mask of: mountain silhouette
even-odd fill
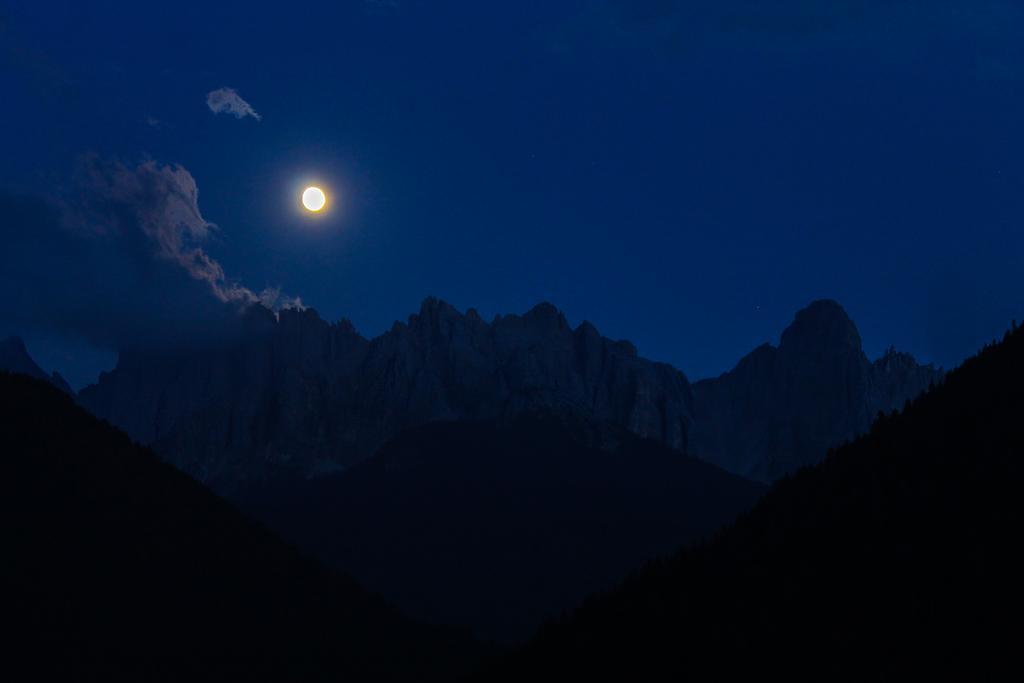
[[[8,625],[4,666],[9,676],[38,680],[319,680],[416,681],[447,677],[469,665],[480,650],[466,634],[412,623],[347,577],[306,558],[191,479],[75,405],[70,397],[45,382],[0,372],[0,440],[4,469],[0,482],[5,553],[0,569],[4,587],[4,619]]]
[[[362,583],[382,593],[409,615],[432,622],[471,625],[481,638],[509,641],[526,639],[543,621],[575,606],[590,592],[611,588],[641,563],[709,535],[747,509],[761,496],[764,488],[664,446],[609,425],[598,428],[585,421],[547,416],[522,416],[507,424],[492,422],[441,422],[407,430],[387,443],[377,455],[340,475],[290,481],[276,479],[241,501],[243,508],[324,561],[350,571]]]
[[[1019,645],[1014,624],[1021,611],[1021,557],[1017,544],[1024,516],[1020,501],[1024,472],[1024,332],[1016,330],[951,372],[942,384],[912,402],[902,413],[879,417],[869,433],[831,453],[825,461],[782,480],[749,512],[711,541],[651,564],[609,594],[595,597],[567,620],[549,627],[519,653],[495,663],[480,681],[563,680],[735,680],[749,676],[806,680],[983,680],[1002,677],[1016,667]]]

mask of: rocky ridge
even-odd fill
[[[372,455],[389,438],[408,428],[439,420],[506,420],[533,413],[562,414],[622,428],[754,479],[771,480],[822,458],[828,449],[868,429],[877,412],[897,408],[941,378],[941,372],[893,350],[873,363],[864,354],[856,327],[837,302],[819,300],[798,313],[777,347],[766,344],[756,349],[721,377],[693,383],[671,366],[641,358],[632,343],[605,338],[587,321],[573,328],[555,307],[544,302],[523,315],[499,316],[487,323],[472,308],[464,314],[436,298],[427,298],[418,312],[371,341],[361,336],[347,320],[331,325],[311,309],[272,312],[255,306],[244,315],[245,334],[224,347],[166,353],[122,352],[117,368],[80,393],[80,402],[195,476],[222,489],[243,485],[280,468],[311,475],[340,471]]]
[[[371,341],[361,337],[346,320],[332,326],[310,309],[281,311],[276,319],[269,311],[251,309],[245,322],[249,331],[242,342],[220,348],[171,354],[123,353],[116,368],[79,394],[82,403],[200,479],[222,486],[238,484],[280,466],[312,474],[337,471],[369,457],[385,440],[406,428],[438,420],[511,418],[528,413],[560,413],[617,425],[685,451],[692,417],[692,396],[685,375],[668,365],[640,358],[632,344],[605,339],[586,321],[573,330],[555,307],[542,303],[523,315],[499,316],[488,324],[472,309],[463,314],[441,300],[427,298],[418,313]]]

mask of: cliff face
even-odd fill
[[[793,323],[783,332],[779,346],[763,345],[741,360],[733,370],[713,379],[698,381],[693,386],[695,411],[690,450],[695,455],[735,473],[767,482],[822,459],[829,449],[866,431],[879,411],[892,411],[942,378],[941,370],[917,364],[910,355],[891,351],[873,363],[864,354],[857,329],[840,305],[832,301],[819,301],[798,312]]]
[[[364,339],[346,322],[329,325],[313,311],[284,310],[275,321],[270,312],[252,310],[243,341],[222,348],[158,355],[124,352],[116,369],[80,393],[82,403],[144,443],[151,443],[168,460],[204,481],[233,487],[281,466],[311,475],[339,470],[370,456],[385,440],[403,429],[441,419],[507,419],[534,412],[561,413],[613,424],[685,451],[692,417],[692,398],[686,377],[672,367],[639,358],[631,344],[603,339],[588,322],[573,330],[556,308],[543,303],[524,315],[502,316],[487,324],[472,309],[464,315],[437,299],[426,299],[420,312],[372,341]]]

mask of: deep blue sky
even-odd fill
[[[574,324],[589,318],[606,335],[634,340],[643,355],[673,363],[694,379],[719,373],[760,342],[775,341],[796,310],[816,298],[837,298],[855,319],[872,357],[890,344],[950,366],[1024,314],[1021,286],[1024,234],[1024,13],[1018,2],[995,0],[778,0],[527,2],[376,1],[279,3],[0,1],[0,189],[45,198],[69,194],[77,160],[88,153],[133,164],[147,159],[183,165],[197,181],[201,214],[220,228],[207,250],[233,279],[255,290],[277,285],[332,320],[347,316],[367,336],[380,333],[432,294],[485,315],[524,311],[541,299],[559,305]],[[66,369],[78,385],[97,369],[94,358],[40,330],[0,329],[23,333],[44,365]],[[312,222],[294,210],[296,183],[318,178],[334,196],[332,214]],[[205,93],[223,86],[234,88],[263,118],[239,120],[207,109]],[[0,238],[23,227],[0,215]]]

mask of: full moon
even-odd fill
[[[326,195],[320,188],[313,186],[306,188],[302,195],[302,202],[304,207],[311,212],[317,212],[323,209],[326,204]]]

